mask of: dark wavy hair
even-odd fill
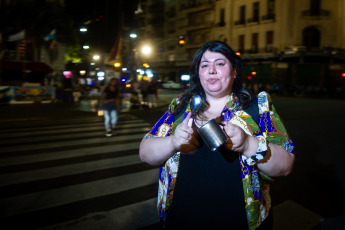
[[[198,114],[202,113],[207,109],[208,103],[206,100],[206,95],[204,90],[201,84],[199,76],[199,68],[202,57],[205,52],[208,51],[220,53],[226,57],[230,61],[232,68],[236,70],[237,77],[235,79],[232,87],[232,91],[239,100],[239,107],[235,110],[242,110],[247,108],[254,97],[253,95],[242,87],[242,84],[239,79],[240,73],[242,69],[242,61],[240,57],[225,43],[220,41],[211,41],[206,43],[197,50],[193,58],[190,69],[190,76],[191,74],[190,83],[190,87],[183,91],[180,97],[180,104],[175,108],[174,114],[179,114],[181,111],[188,103],[193,96],[194,95],[200,95],[202,99],[206,104],[207,106],[201,107]]]

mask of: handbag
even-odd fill
[[[103,116],[104,114],[104,113],[103,109],[98,109],[97,114],[99,116]]]

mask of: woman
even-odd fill
[[[108,137],[112,136],[112,129],[114,129],[117,122],[118,116],[117,112],[119,111],[120,105],[120,93],[119,88],[118,81],[116,78],[112,78],[105,89],[104,90],[102,95],[100,107],[103,108],[104,112],[104,121],[106,133],[105,135]]]
[[[191,66],[191,86],[178,97],[173,100],[168,110],[144,138],[140,146],[140,159],[152,165],[161,165],[159,178],[158,211],[164,227],[171,229],[270,229],[271,223],[269,185],[273,177],[287,175],[291,172],[294,162],[294,146],[273,106],[270,102],[270,97],[264,92],[255,97],[242,88],[238,75],[241,70],[241,60],[227,44],[219,41],[205,43],[196,53]],[[222,120],[222,126],[229,139],[225,146],[212,153],[199,137],[196,130],[211,119]],[[200,95],[206,105],[201,108],[193,118],[190,111],[190,101],[194,94]],[[248,109],[256,100],[258,104],[259,113],[257,119],[250,116]]]

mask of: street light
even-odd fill
[[[132,38],[137,38],[137,34],[133,33],[131,33],[130,36]]]
[[[94,55],[93,58],[96,62],[97,61],[100,59],[100,56],[98,55]]]
[[[87,45],[84,45],[83,48],[84,49],[88,49],[91,48]]]
[[[152,51],[152,48],[150,46],[146,45],[145,44],[142,48],[142,53],[145,55],[150,55]]]
[[[80,27],[80,32],[87,32],[87,28],[83,27],[81,29]]]

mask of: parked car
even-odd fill
[[[162,83],[162,87],[168,89],[181,89],[181,83],[172,81],[167,81],[169,82]]]

